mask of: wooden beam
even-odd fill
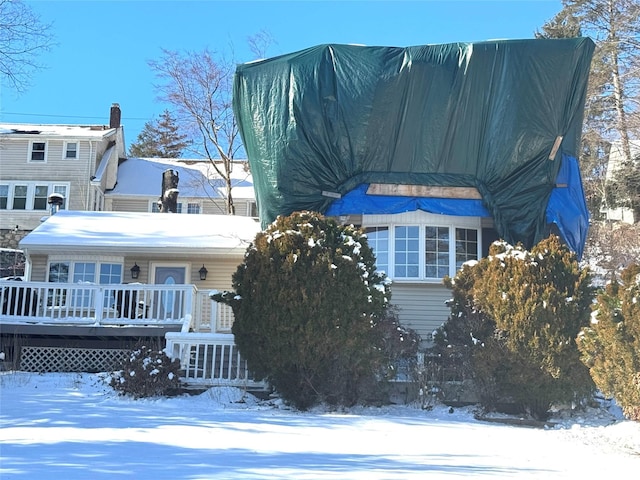
[[[402,196],[415,197],[438,198],[473,199],[482,199],[481,193],[474,187],[451,187],[435,186],[415,185],[393,184],[370,184],[366,194],[373,195]]]

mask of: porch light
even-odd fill
[[[204,265],[204,263],[202,267],[199,271],[200,279],[201,280],[206,280],[207,275],[208,271]]]
[[[140,267],[134,261],[134,265],[130,270],[132,279],[138,279],[140,271]]]

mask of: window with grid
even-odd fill
[[[75,262],[73,265],[73,283],[89,283],[93,284],[95,282],[96,270],[96,264],[92,262]],[[88,307],[92,305],[93,290],[88,289],[86,290],[73,290],[73,305],[76,306]]]
[[[43,162],[46,160],[46,142],[32,142],[31,147],[30,161],[34,161]]]
[[[187,214],[200,214],[200,205],[197,203],[188,203],[187,206]]]
[[[418,278],[420,274],[419,268],[420,252],[420,241],[419,234],[420,230],[418,226],[395,226],[394,257],[394,272],[396,277],[403,278]]]
[[[157,202],[158,201],[152,201],[151,204],[151,212],[154,213],[160,213],[160,208]],[[177,213],[182,213],[182,203],[179,202],[177,205]]]
[[[67,283],[69,278],[69,269],[70,265],[69,262],[51,262],[49,266],[48,279],[49,282],[58,283]],[[61,306],[65,304],[66,300],[66,290],[48,289],[47,305],[52,306]]]
[[[389,227],[370,227],[365,230],[366,232],[368,244],[375,254],[377,271],[388,273],[389,261]]]
[[[461,268],[462,264],[468,261],[478,259],[478,231],[474,229],[456,228],[455,253],[456,265],[456,269]]]
[[[449,274],[450,261],[449,244],[449,227],[425,226],[425,278],[442,278]]]

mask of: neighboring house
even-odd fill
[[[416,330],[426,342],[451,313],[444,302],[451,296],[441,281],[445,275],[453,276],[463,263],[486,255],[489,245],[498,238],[530,247],[553,230],[580,256],[588,230],[588,215],[577,163],[587,81],[594,44],[587,38],[564,39],[508,40],[408,47],[371,47],[351,45],[322,45],[273,58],[239,65],[235,72],[233,107],[250,165],[263,226],[296,210],[313,210],[365,228],[379,267],[392,279],[392,303],[398,306],[401,323]]]
[[[611,144],[607,165],[606,178],[606,182],[615,181],[617,175],[621,173],[622,165],[624,157],[621,143],[618,141]],[[610,208],[603,204],[602,212],[607,219],[632,224],[640,220],[635,217],[633,209],[625,207],[620,207]],[[630,141],[631,154],[633,158],[640,156],[640,141],[634,141]]]
[[[104,210],[104,194],[116,185],[118,161],[125,156],[123,129],[120,124],[121,113],[118,104],[112,104],[109,125],[66,125],[0,124],[0,234],[3,247],[15,248],[10,242],[15,242],[16,233],[20,232],[20,237],[37,227],[43,217],[49,215],[51,207],[49,199],[52,194],[57,194],[63,199],[59,209],[96,211]]]
[[[121,161],[118,167],[117,184],[105,194],[105,210],[139,212],[158,212],[158,202],[162,189],[162,176],[165,171],[171,168],[179,177],[178,213],[199,214],[226,214],[225,200],[226,194],[226,184],[218,174],[208,160],[170,159],[149,158],[128,158]],[[256,206],[251,175],[246,161],[239,160],[234,163],[232,174],[232,194],[237,215],[257,217]]]
[[[233,315],[230,308],[209,299],[210,291],[230,289],[232,275],[243,258],[247,247],[261,229],[258,220],[250,217],[221,215],[184,215],[167,213],[94,212],[58,211],[19,242],[27,261],[24,282],[1,282],[0,351],[9,352],[13,362],[24,370],[60,369],[61,358],[67,358],[79,370],[89,369],[80,360],[98,357],[107,362],[138,340],[153,341],[163,349],[166,337],[168,350],[182,361],[187,376],[205,381],[203,377],[247,381],[231,333]],[[97,370],[109,364],[98,362]]]

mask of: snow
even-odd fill
[[[77,251],[89,252],[93,254],[101,250],[122,252],[125,248],[129,252],[139,249],[149,253],[153,249],[163,252],[169,247],[194,250],[199,249],[206,251],[216,250],[244,252],[249,244],[261,229],[259,223],[255,218],[229,215],[201,215],[91,211],[71,211],[63,210],[50,217],[21,240],[20,244],[23,249],[33,252],[40,250],[49,254],[57,249],[67,249],[72,246]]]
[[[446,478],[503,479],[579,479],[631,478],[640,467],[640,423],[623,420],[613,407],[594,409],[581,413],[558,412],[549,428],[536,428],[475,420],[472,407],[450,409],[443,405],[426,411],[414,406],[359,407],[336,413],[320,408],[305,413],[288,409],[277,399],[261,401],[237,388],[217,387],[195,396],[134,400],[118,395],[104,383],[105,375],[8,372],[0,372],[0,476],[3,480],[28,478],[49,479],[105,479],[124,478],[155,479],[434,479]]]

